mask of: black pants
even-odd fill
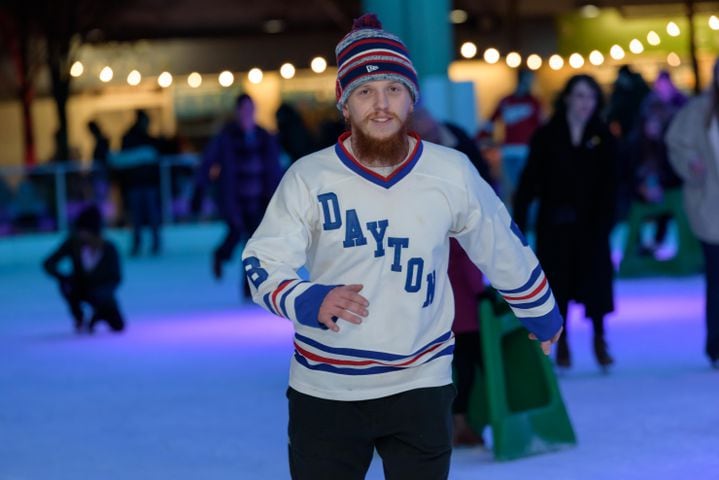
[[[455,371],[456,381],[457,395],[453,405],[453,413],[458,414],[467,414],[470,396],[475,379],[477,368],[483,371],[483,364],[480,333],[476,331],[474,332],[465,332],[455,334],[455,347],[453,359],[453,367]]]
[[[568,348],[568,323],[569,300],[561,297],[555,293],[555,299],[560,313],[563,319],[563,330],[558,342],[557,354],[559,355],[562,350],[566,351]],[[592,322],[594,339],[597,340],[604,340],[605,331],[604,322],[604,315],[596,315],[589,314],[589,317]]]
[[[130,188],[127,192],[127,199],[128,201],[133,232],[132,248],[131,253],[136,256],[141,249],[142,239],[142,230],[143,226],[148,226],[151,232],[152,238],[152,243],[151,248],[153,253],[159,253],[161,246],[160,232],[161,216],[161,207],[160,192],[158,187],[144,186]]]
[[[289,403],[289,458],[291,475],[294,480],[356,480],[364,479],[376,448],[382,459],[385,476],[387,480],[439,480],[448,478],[450,464],[452,431],[451,406],[456,393],[452,384],[441,387],[416,389],[383,398],[361,401],[337,401],[321,399],[303,394],[291,388],[287,392]]]
[[[235,248],[241,241],[250,237],[259,225],[262,219],[263,213],[262,203],[259,198],[249,198],[238,200],[237,213],[233,218],[227,217],[225,221],[227,227],[227,231],[223,241],[215,248],[214,255],[217,261],[224,263],[228,261],[232,258]]]
[[[658,246],[662,244],[666,238],[668,231],[668,227],[671,220],[673,219],[673,215],[668,213],[658,215],[655,219],[656,227],[656,231],[654,237],[655,245]]]
[[[114,294],[114,287],[102,286],[97,286],[91,287],[69,279],[60,282],[60,291],[68,306],[74,319],[75,328],[79,330],[85,326],[85,320],[82,306],[84,302],[93,308],[93,313],[87,326],[91,332],[99,321],[105,321],[113,331],[120,331],[124,330],[125,324]]]
[[[708,356],[712,361],[719,360],[719,244],[712,244],[702,241],[701,243],[705,258],[706,296],[706,327],[707,331],[705,351]]]

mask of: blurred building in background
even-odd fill
[[[230,113],[237,93],[246,92],[256,100],[258,124],[275,131],[275,111],[284,102],[293,105],[318,137],[324,124],[338,120],[334,95],[334,47],[356,17],[366,10],[378,11],[387,29],[408,27],[420,41],[447,44],[447,79],[466,88],[454,102],[463,111],[436,111],[445,102],[442,83],[422,85],[424,100],[441,120],[451,119],[473,133],[499,100],[514,88],[515,68],[536,69],[536,94],[549,111],[555,93],[569,76],[579,72],[591,73],[609,90],[619,65],[630,64],[650,82],[660,69],[669,69],[677,85],[688,93],[707,83],[712,62],[719,51],[719,2],[669,2],[653,0],[603,1],[595,5],[573,1],[505,0],[497,2],[462,0],[312,0],[300,3],[294,0],[182,0],[93,1],[9,0],[0,5],[0,144],[0,219],[43,211],[52,219],[45,228],[61,228],[68,222],[61,218],[74,197],[83,197],[83,186],[73,185],[68,174],[92,168],[94,140],[86,124],[94,120],[109,140],[111,149],[119,148],[122,134],[131,124],[136,109],[144,109],[150,116],[150,133],[168,141],[166,172],[191,168],[197,154]],[[170,205],[184,190],[178,178],[164,178],[166,221],[183,208]],[[52,166],[59,161],[67,171],[60,177]],[[415,57],[434,53],[410,47]],[[41,176],[33,182],[26,182],[30,175]]]

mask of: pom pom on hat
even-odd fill
[[[352,31],[364,28],[369,28],[382,29],[382,25],[375,13],[367,13],[353,20]]]
[[[336,84],[337,107],[341,110],[347,99],[354,89],[367,82],[377,80],[392,80],[401,82],[407,87],[415,104],[419,99],[419,89],[416,71],[412,63],[406,45],[396,36],[383,30],[381,23],[375,14],[367,13],[354,20],[352,29],[337,45],[335,51],[337,61],[338,73]]]

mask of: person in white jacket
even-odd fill
[[[701,243],[705,258],[706,298],[706,333],[705,352],[714,368],[719,369],[719,58],[714,65],[712,83],[705,93],[693,99],[677,113],[670,125],[665,137],[668,149],[670,162],[679,176],[683,179],[684,204],[690,226]]]
[[[243,251],[243,263],[254,301],[271,312],[292,320],[295,330],[289,385],[289,455],[291,476],[296,479],[363,479],[376,449],[382,458],[386,478],[439,479],[448,477],[452,442],[452,402],[455,395],[451,369],[454,305],[447,273],[450,237],[456,238],[476,265],[486,274],[547,354],[560,333],[562,320],[539,262],[496,195],[463,153],[424,141],[406,129],[419,93],[417,77],[406,48],[399,38],[383,30],[376,17],[370,14],[355,20],[354,28],[336,47],[338,69],[337,102],[349,127],[335,145],[302,158],[289,167],[274,195],[262,221]],[[296,273],[304,265],[309,273],[308,281]]]

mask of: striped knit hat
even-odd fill
[[[407,49],[403,42],[396,36],[383,30],[380,22],[374,14],[368,13],[354,20],[352,31],[345,36],[337,45],[335,51],[338,69],[336,88],[337,107],[341,110],[352,91],[359,86],[367,82],[377,80],[395,80],[403,83],[408,89],[416,105],[419,98],[419,91],[417,74],[413,66]]]

